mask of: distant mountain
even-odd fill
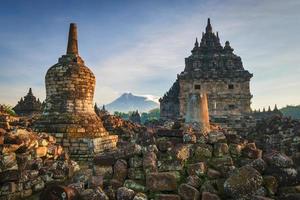
[[[280,109],[280,110],[283,114],[285,116],[291,117],[296,119],[300,119],[300,105],[295,106],[289,105],[287,105],[287,106]]]
[[[138,110],[140,113],[143,112],[147,112],[151,110],[159,107],[159,103],[157,102],[157,98],[151,95],[143,95],[137,96],[139,95],[134,95],[131,93],[124,93],[119,97],[112,102],[106,105],[105,106],[108,111],[112,113],[116,111],[121,112],[126,112]]]

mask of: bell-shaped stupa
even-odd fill
[[[69,32],[68,45],[66,54],[59,58],[58,63],[49,68],[45,77],[46,93],[45,107],[42,116],[36,124],[36,129],[43,132],[54,133],[56,137],[61,136],[65,139],[84,138],[97,139],[99,145],[99,141],[107,141],[108,145],[104,145],[105,147],[109,147],[115,144],[117,137],[109,135],[103,126],[102,122],[95,112],[93,105],[94,105],[93,101],[95,85],[95,77],[91,70],[85,65],[83,59],[79,56],[77,34],[77,25],[71,22]]]

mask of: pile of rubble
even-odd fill
[[[0,199],[16,199],[25,198],[31,196],[33,193],[41,191],[47,183],[54,182],[62,182],[73,175],[75,171],[79,169],[79,167],[76,162],[70,160],[67,154],[63,151],[62,147],[56,144],[56,139],[49,135],[42,133],[38,134],[24,129],[16,128],[12,131],[0,129]]]
[[[246,134],[246,138],[255,142],[259,148],[263,149],[264,151],[269,152],[275,150],[286,154],[290,156],[297,154],[300,150],[300,121],[298,120],[280,116],[275,116],[270,118],[266,118],[258,122],[257,123],[256,127],[252,129]]]
[[[73,182],[61,191],[76,191],[73,200],[80,196],[84,199],[141,200],[151,199],[162,200],[179,200],[200,199],[204,200],[233,199],[265,200],[272,199],[300,199],[299,172],[292,160],[284,154],[273,152],[263,155],[262,150],[258,149],[255,144],[248,141],[235,134],[230,134],[220,131],[213,131],[206,135],[183,129],[158,129],[155,133],[147,132],[137,141],[128,141],[127,144],[115,151],[95,157],[93,168],[88,170],[83,174],[79,174],[73,178]]]
[[[125,120],[120,117],[115,115],[110,115],[109,113],[105,113],[107,114],[100,115],[100,117],[106,130],[110,132],[119,136],[119,141],[127,141],[131,140],[136,139],[140,136],[138,135],[141,134],[147,131],[147,128],[137,123],[134,123],[128,120]]]

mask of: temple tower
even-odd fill
[[[96,114],[94,110],[93,101],[95,85],[95,77],[91,70],[85,65],[83,60],[79,55],[78,47],[77,28],[76,24],[72,23],[70,26],[67,50],[66,54],[59,58],[58,63],[49,68],[45,76],[46,94],[45,107],[42,116],[35,126],[40,131],[52,133],[57,133],[64,138],[70,139],[71,138],[88,138],[92,139],[96,138],[98,142],[105,140],[110,145],[103,145],[104,148],[115,146],[117,138],[116,136],[110,136],[103,126],[102,122]],[[101,148],[96,151],[104,150],[100,144]],[[95,143],[96,139],[91,142]]]
[[[38,99],[34,96],[31,88],[29,88],[27,95],[20,99],[17,104],[13,109],[16,113],[17,114],[21,116],[30,116],[32,115],[41,114],[42,110],[42,104],[39,99]]]
[[[185,116],[187,111],[190,94],[200,94],[206,91],[209,113],[212,121],[217,121],[220,119],[237,118],[249,114],[251,111],[250,107],[252,95],[251,96],[249,84],[253,75],[244,69],[241,58],[233,53],[233,49],[228,41],[226,41],[224,46],[221,45],[219,34],[214,32],[211,23],[210,19],[208,19],[206,28],[199,43],[197,38],[191,51],[191,55],[185,59],[185,69],[178,75],[175,83],[167,93],[160,99],[161,119],[174,119]]]

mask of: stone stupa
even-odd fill
[[[77,34],[77,25],[71,22],[69,32],[68,45],[66,54],[59,58],[58,63],[49,68],[45,77],[46,93],[45,107],[42,115],[35,127],[38,131],[52,133],[55,135],[59,142],[73,154],[98,153],[115,148],[117,140],[117,136],[109,134],[104,127],[102,121],[95,113],[93,105],[94,105],[93,101],[95,85],[95,77],[91,70],[85,65],[83,59],[79,56]]]

